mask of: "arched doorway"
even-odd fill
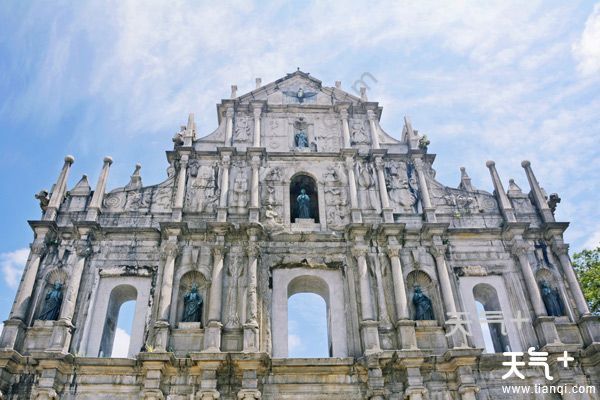
[[[297,293],[289,297],[288,302],[288,356],[292,358],[316,358],[331,357],[332,353],[330,342],[330,336],[328,332],[328,324],[327,307],[325,299],[319,295],[314,293]]]

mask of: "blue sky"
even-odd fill
[[[389,134],[399,136],[404,115],[410,115],[414,127],[431,138],[430,152],[437,153],[437,179],[453,187],[459,183],[459,166],[465,166],[477,188],[492,191],[492,184],[484,161],[494,159],[506,188],[509,177],[528,190],[520,161],[528,158],[547,193],[558,192],[562,198],[556,219],[572,222],[565,237],[575,251],[600,243],[598,200],[600,108],[600,5],[591,1],[403,2],[249,2],[169,2],[120,0],[116,1],[17,1],[0,3],[0,176],[1,180],[0,219],[3,233],[0,242],[0,315],[7,316],[32,236],[26,221],[41,216],[33,194],[55,182],[66,153],[75,155],[70,187],[85,173],[94,186],[105,154],[114,157],[108,189],[126,184],[136,162],[141,162],[144,184],[155,184],[166,177],[165,151],[172,146],[171,137],[194,111],[200,134],[209,134],[216,126],[215,103],[229,96],[231,84],[238,84],[240,94],[253,89],[256,76],[266,84],[299,67],[331,86],[339,79],[347,91],[364,72],[370,73],[368,97],[384,106],[382,125]]]

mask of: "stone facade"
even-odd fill
[[[0,340],[0,399],[389,399],[474,400],[515,398],[502,392],[502,385],[567,384],[600,385],[600,323],[591,316],[575,276],[562,235],[568,224],[557,221],[528,161],[522,163],[532,191],[527,195],[513,181],[505,192],[493,162],[488,162],[494,194],[474,188],[464,168],[457,189],[437,182],[427,139],[414,130],[407,118],[399,140],[387,134],[379,124],[382,108],[376,103],[330,87],[299,70],[240,97],[232,86],[232,97],[218,104],[218,129],[198,139],[193,114],[174,138],[165,182],[144,187],[138,164],[127,187],[106,190],[112,158],[106,157],[94,191],[85,176],[68,192],[67,181],[73,158],[68,156],[51,194],[39,192],[42,219],[30,222],[35,237],[15,301]],[[287,298],[302,291],[322,295],[328,310],[329,358],[299,359],[287,358]],[[525,379],[501,377],[508,371],[502,351],[524,351],[531,347],[547,352],[553,382],[546,381],[541,367],[522,366]],[[137,300],[128,358],[110,358],[120,305],[129,300]],[[481,325],[479,307],[504,319],[506,326],[497,322]],[[57,318],[43,318],[53,299],[62,298]],[[451,331],[457,319],[470,322],[469,335]],[[565,350],[576,359],[567,369],[559,361]],[[197,309],[188,294],[195,292],[204,300]],[[598,395],[576,395],[564,399],[599,399]]]

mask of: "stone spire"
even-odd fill
[[[458,187],[460,189],[467,191],[473,191],[475,190],[473,186],[472,187],[471,179],[467,173],[465,167],[460,167],[461,175],[461,181]]]
[[[509,184],[507,194],[509,197],[512,196],[519,195],[523,194],[521,188],[518,186],[513,178],[510,178],[509,180]]]
[[[141,167],[141,163],[137,163],[135,167],[135,169],[132,175],[131,175],[129,183],[125,186],[125,190],[135,190],[139,189],[143,186],[142,184],[142,180],[140,172]]]
[[[87,196],[91,192],[91,188],[89,184],[87,175],[85,173],[80,180],[70,191],[70,195],[75,196],[79,195],[80,196]]]
[[[544,222],[554,222],[554,217],[552,212],[546,201],[546,198],[531,168],[531,164],[528,160],[524,160],[521,164],[525,170],[529,183],[533,196],[534,202],[537,207]]]
[[[237,98],[237,89],[238,89],[237,85],[231,85],[231,93],[230,98],[233,99]]]
[[[256,78],[255,82],[256,86],[255,88],[257,89],[261,87],[262,85],[262,79],[260,78]]]
[[[87,220],[92,221],[96,220],[101,208],[104,195],[106,187],[106,184],[110,167],[113,161],[110,156],[106,156],[103,161],[103,167],[98,180],[92,199],[88,208]]]
[[[501,181],[497,171],[495,167],[495,162],[490,160],[486,162],[486,165],[490,171],[495,191],[496,196],[499,204],[500,209],[507,222],[516,222],[515,214],[511,204],[505,192]]]
[[[64,160],[64,164],[53,190],[43,219],[49,221],[54,220],[56,217],[57,211],[63,201],[66,190],[66,186],[69,172],[71,166],[74,161],[74,157],[70,155],[67,155]]]
[[[188,117],[188,121],[185,130],[182,135],[183,142],[183,146],[189,147],[192,146],[192,143],[196,136],[196,126],[194,120],[194,114],[190,113]]]

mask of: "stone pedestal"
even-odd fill
[[[57,352],[65,354],[69,352],[69,347],[74,326],[69,320],[58,320],[54,325],[49,347],[47,351]]]
[[[383,208],[382,210],[382,214],[384,222],[387,223],[392,223],[394,222],[393,215],[393,209],[391,208]]]
[[[205,330],[204,347],[204,352],[221,352],[221,338],[222,324],[218,321],[210,321],[207,325]]]
[[[540,342],[540,347],[543,347],[556,345],[560,345],[562,344],[559,337],[554,320],[554,317],[546,316],[540,316],[535,319],[534,324],[534,328]]]
[[[398,342],[399,346],[402,350],[417,350],[418,348],[416,338],[415,326],[415,322],[411,320],[400,320],[396,322],[396,326],[398,338]]]
[[[0,339],[0,349],[5,350],[14,349],[19,347],[22,342],[24,337],[25,325],[21,320],[17,319],[11,319],[4,321],[4,325],[1,338]]]
[[[259,349],[259,341],[258,343],[259,336],[258,331],[259,333],[259,328],[257,324],[249,323],[243,324],[243,352],[257,352]]]
[[[581,317],[578,325],[586,346],[590,345],[593,343],[600,343],[600,316],[596,316],[588,314]]]
[[[155,325],[155,347],[157,351],[166,351],[168,346],[169,332],[169,323],[165,321],[157,321]]]
[[[259,209],[258,207],[250,207],[248,208],[249,214],[249,221],[251,222],[258,223],[260,214]]]
[[[367,355],[375,354],[381,352],[379,341],[378,325],[379,325],[378,321],[370,320],[365,320],[360,323],[361,334],[363,341],[364,350],[364,354]]]

